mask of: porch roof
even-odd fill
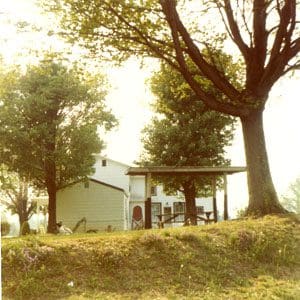
[[[147,167],[132,167],[128,168],[126,175],[130,175],[134,176],[151,174],[160,175],[192,175],[190,174],[199,175],[204,175],[209,176],[214,175],[218,176],[219,175],[228,175],[241,172],[245,172],[248,168],[239,166],[238,167],[230,166],[207,167],[193,166],[149,166]]]

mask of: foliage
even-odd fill
[[[75,67],[68,68],[53,58],[47,57],[36,66],[29,66],[23,76],[17,69],[8,72],[2,71],[0,89],[1,95],[0,116],[0,160],[8,166],[9,170],[15,171],[21,176],[27,177],[39,188],[46,188],[49,196],[49,223],[51,230],[55,230],[55,196],[57,188],[71,181],[85,177],[93,171],[94,158],[93,154],[99,152],[103,147],[103,141],[98,137],[97,128],[102,127],[106,130],[111,129],[116,123],[114,116],[105,107],[106,84],[103,76],[94,77],[79,70]]]
[[[239,209],[236,214],[236,215],[238,219],[243,218],[246,216],[246,209],[244,208]]]
[[[144,134],[143,141],[145,150],[142,156],[142,164],[162,165],[171,166],[211,166],[228,165],[229,161],[225,157],[225,147],[229,145],[233,136],[233,128],[234,120],[232,117],[210,110],[197,96],[185,81],[181,74],[173,71],[168,65],[162,63],[160,71],[155,73],[151,80],[152,91],[157,98],[153,106],[155,111],[158,115],[152,121],[144,130]],[[174,178],[160,178],[168,191],[179,190],[185,193],[191,184],[196,185],[196,194],[207,195],[211,190],[211,178],[206,178],[194,176]],[[209,89],[211,93],[219,93],[205,78],[199,77],[199,81]],[[230,69],[230,61],[224,62],[223,65]]]
[[[20,228],[24,222],[29,220],[36,210],[36,203],[31,201],[29,195],[29,186],[28,179],[20,176],[16,173],[7,171],[7,168],[3,165],[0,169],[0,190],[1,202],[6,208],[6,209],[10,210],[12,214],[18,214]]]
[[[118,232],[87,235],[28,237],[2,240],[2,277],[3,297],[34,299],[39,298],[55,299],[59,298],[100,299],[130,299],[138,297],[145,299],[233,299],[279,299],[283,298],[296,299],[299,294],[299,272],[300,268],[299,253],[299,223],[289,218],[270,217],[262,219],[234,221],[204,226],[130,232]]]
[[[89,173],[93,164],[91,153],[96,152],[103,146],[103,142],[98,139],[96,129],[98,125],[109,129],[115,124],[115,120],[111,113],[105,110],[104,98],[106,94],[104,77],[83,79],[79,70],[67,68],[60,63],[45,60],[41,62],[39,66],[29,66],[25,75],[17,74],[13,71],[2,75],[2,87],[1,124],[1,136],[2,144],[1,159],[7,163],[9,167],[22,173],[29,173],[37,186],[45,186],[42,166],[48,156],[57,163],[57,176],[56,180],[58,187],[70,181]],[[47,153],[47,146],[55,137],[55,153]],[[5,84],[14,76],[14,82],[10,85]]]
[[[284,207],[288,210],[295,213],[300,214],[300,178],[297,178],[289,187],[289,189],[288,194],[283,196],[281,202]]]
[[[163,60],[180,72],[199,98],[211,109],[240,118],[243,130],[246,157],[248,168],[249,204],[247,212],[263,215],[270,213],[281,213],[285,211],[280,204],[273,184],[269,167],[263,128],[263,112],[271,89],[278,79],[287,73],[298,69],[300,65],[299,57],[300,45],[299,33],[300,25],[296,12],[300,5],[298,1],[249,1],[243,0],[235,2],[226,0],[192,1],[160,0],[133,1],[121,0],[116,1],[54,0],[48,3],[48,8],[60,16],[64,35],[73,43],[78,43],[89,49],[94,56],[110,58],[119,62],[133,55],[140,56],[151,56]],[[227,73],[220,69],[217,61],[208,59],[205,55],[217,47],[212,36],[217,36],[219,40],[227,39],[230,44],[238,49],[238,53],[243,62],[243,70],[239,71],[243,74],[242,87],[235,84]],[[222,94],[222,98],[210,93],[197,81],[198,75],[204,75]]]
[[[10,224],[6,221],[1,220],[1,236],[4,236],[8,234],[10,230]]]

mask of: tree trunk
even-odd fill
[[[188,219],[190,222],[190,225],[197,225],[197,218],[196,199],[195,201],[196,195],[196,190],[195,186],[193,182],[188,182],[183,184],[184,193],[186,206],[186,214],[185,212],[186,220],[186,225],[188,225],[189,224]]]
[[[49,215],[48,222],[48,230],[47,228],[48,233],[57,233],[56,218],[56,188],[52,184],[48,186],[47,185],[48,199],[49,197],[48,211]]]
[[[22,231],[24,225],[22,225],[26,222],[28,222],[28,217],[22,213],[20,212],[18,215],[20,227],[19,235],[22,236],[24,233]]]
[[[19,192],[17,196],[17,203],[18,203],[17,207],[17,211],[19,220],[20,228],[20,235],[24,234],[23,233],[22,231],[23,225],[26,221],[27,223],[29,219],[28,204],[28,186],[27,182],[22,179],[20,179],[19,188]]]
[[[249,205],[247,209],[247,214],[261,216],[274,213],[283,213],[285,212],[284,208],[280,205],[273,183],[271,176],[267,154],[264,134],[263,125],[263,111],[256,111],[246,118],[241,118],[243,133],[247,166],[247,173],[249,193]]]
[[[57,99],[55,99],[52,105],[46,113],[48,122],[48,135],[45,139],[46,143],[45,146],[46,150],[45,161],[45,179],[48,195],[48,211],[49,215],[48,222],[48,230],[47,228],[48,233],[57,233],[56,208],[56,162],[55,158],[56,142],[56,133],[57,133],[56,129],[58,110],[59,110],[58,105]]]
[[[49,201],[48,206],[49,219],[48,220],[48,233],[57,233],[56,218],[56,170],[54,161],[48,158],[45,164],[46,178],[46,183]]]

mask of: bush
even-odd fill
[[[4,221],[2,222],[1,223],[1,235],[4,236],[8,234],[10,230],[10,224],[8,222]]]

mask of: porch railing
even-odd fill
[[[204,221],[205,224],[208,224],[215,221],[215,220],[210,218],[210,216],[214,214],[213,213],[212,211],[207,211],[200,215],[196,215],[183,213],[163,214],[156,215],[158,219],[157,225],[158,223],[159,228],[163,228],[165,223],[169,224],[172,223],[183,223],[187,225],[192,224],[192,219],[196,219],[200,221]]]

